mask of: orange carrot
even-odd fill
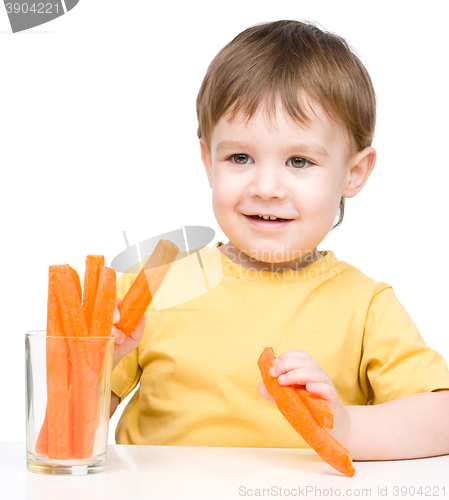
[[[310,412],[319,423],[325,427],[333,429],[333,424],[334,412],[332,408],[325,400],[318,396],[310,393],[306,390],[305,386],[301,386],[299,387],[295,387],[296,392],[297,392]]]
[[[71,274],[75,284],[80,300],[82,300],[82,292],[80,279],[78,274],[76,270],[69,266]]]
[[[96,425],[96,375],[91,368],[93,356],[82,339],[76,339],[72,337],[88,337],[87,325],[76,285],[69,270],[60,269],[50,277],[55,287],[65,332],[68,339],[72,362],[71,371],[71,381],[72,423],[73,440],[72,453],[72,458],[87,458],[92,454]]]
[[[54,284],[59,303],[64,330],[67,337],[88,337],[88,331],[78,292],[70,270],[64,268],[58,270],[49,277]]]
[[[105,266],[101,266],[99,277],[94,309],[91,320],[90,336],[95,337],[106,336],[110,336],[115,308],[117,299],[116,275],[115,271]]]
[[[59,270],[66,269],[71,266],[65,265],[53,265],[49,267],[49,286],[48,290],[47,313],[47,335],[62,337],[64,337],[65,333],[59,306],[58,298],[51,279],[55,272],[58,272]],[[73,277],[72,269],[71,272]]]
[[[48,456],[48,401],[47,402],[47,406],[45,415],[44,420],[39,433],[35,446],[35,453]],[[48,395],[47,398],[48,399]]]
[[[266,347],[260,357],[258,363],[264,383],[268,391],[274,399],[279,410],[282,414],[292,426],[301,436],[317,453],[324,461],[343,474],[352,477],[355,473],[350,456],[348,451],[326,431],[310,413],[302,399],[294,388],[290,386],[281,386],[276,378],[271,376],[269,372],[275,358],[272,348]]]
[[[47,403],[48,425],[48,457],[56,459],[68,459],[70,455],[69,414],[69,349],[65,338],[50,338],[47,339]]]
[[[134,329],[146,311],[152,299],[152,294],[156,293],[162,283],[172,264],[180,250],[170,240],[160,240],[152,254],[123,299],[118,307],[121,315],[120,320],[115,326],[121,330],[128,336]]]
[[[74,424],[73,420],[74,416],[73,407],[74,403],[73,398],[73,391],[71,388],[72,383],[71,382],[71,369],[72,363],[69,362],[69,382],[70,386],[69,391],[69,433],[70,449],[72,454],[73,446],[73,432]],[[77,292],[81,302],[82,300],[82,290],[81,285],[80,278],[76,270],[70,267],[70,271],[74,282],[76,287]],[[77,384],[76,380],[74,383]]]
[[[71,427],[72,433],[72,458],[87,458],[92,455],[95,436],[97,417],[97,392],[96,388],[97,378],[97,374],[92,368],[94,357],[90,351],[87,358],[87,347],[83,339],[78,339],[70,340],[71,346],[71,351],[73,358],[71,374],[71,411],[72,423]]]
[[[97,379],[101,369],[106,345],[100,342],[87,345],[83,339],[89,337],[86,319],[86,312],[92,328],[91,335],[101,336],[110,335],[116,302],[116,274],[111,268],[96,266],[105,260],[102,256],[89,256],[86,260],[85,303],[83,308],[81,284],[77,272],[68,265],[50,266],[47,311],[47,407],[44,420],[35,447],[35,452],[55,459],[86,458],[92,455],[97,421]]]
[[[117,296],[116,275],[115,271],[102,265],[100,272],[94,310],[92,316],[90,332],[90,337],[106,337],[110,336],[113,322],[113,317],[117,300]],[[93,352],[92,369],[99,376],[103,362],[106,346],[105,342],[96,342],[92,347]]]
[[[90,331],[91,320],[94,309],[97,293],[97,289],[101,266],[105,266],[105,260],[103,255],[87,255],[84,280],[83,310],[85,315],[88,331]]]
[[[47,354],[46,358],[47,370],[47,406],[45,418],[37,440],[35,449],[36,453],[43,454],[55,459],[67,459],[70,455],[69,414],[69,349],[66,341],[61,338],[65,335],[57,297],[51,277],[54,272],[63,269],[67,270],[69,266],[49,266],[49,280],[47,310],[47,339],[46,348]],[[60,337],[59,339],[52,337]]]

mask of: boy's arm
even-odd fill
[[[390,402],[375,405],[363,406],[345,406],[344,410],[348,417],[346,426],[333,436],[350,451],[352,460],[383,460],[417,458],[449,454],[449,390],[438,390],[433,392],[413,394]]]
[[[113,392],[111,391],[110,411],[110,417],[112,417],[120,401],[119,397]]]
[[[118,365],[122,358],[137,348],[143,336],[145,329],[145,314],[141,319],[135,328],[128,337],[120,330],[114,326],[120,321],[120,313],[118,307],[121,301],[120,297],[117,297],[117,303],[114,314],[111,335],[115,337],[113,359],[113,370]],[[120,402],[120,398],[111,390],[110,413],[111,418]]]

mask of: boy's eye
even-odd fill
[[[244,154],[235,154],[230,157],[230,159],[232,159],[234,163],[242,165],[249,163],[253,163],[250,161],[248,161],[252,158],[248,155]]]
[[[299,157],[294,157],[290,159],[289,159],[287,163],[288,165],[290,161],[291,162],[291,166],[298,169],[302,169],[303,168],[308,164],[310,165],[312,163],[307,160],[303,158]]]
[[[312,164],[310,161],[305,159],[301,157],[294,157],[287,160],[287,165],[291,166],[297,169],[302,169]],[[243,154],[235,154],[228,158],[234,163],[240,165],[244,165],[254,163],[253,159],[249,155]]]

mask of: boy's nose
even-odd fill
[[[251,196],[258,196],[264,199],[274,198],[278,198],[282,199],[285,198],[287,191],[286,181],[283,176],[281,170],[271,165],[259,166],[259,168],[255,169],[254,168],[253,177],[248,191]]]

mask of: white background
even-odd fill
[[[449,165],[447,149],[449,102],[447,90],[447,21],[445,1],[418,2],[302,1],[179,1],[163,2],[104,0],[81,0],[78,6],[63,17],[28,31],[12,35],[4,7],[0,3],[0,55],[1,281],[0,441],[25,441],[24,378],[24,332],[45,328],[48,265],[68,262],[83,277],[86,254],[104,254],[107,264],[125,248],[122,230],[127,232],[130,244],[184,225],[205,225],[216,229],[215,241],[228,241],[214,219],[209,185],[199,156],[195,100],[207,67],[218,51],[241,31],[256,23],[284,19],[311,20],[342,36],[356,49],[371,75],[378,98],[378,122],[373,146],[379,151],[375,170],[360,195],[347,201],[344,224],[325,239],[318,249],[329,249],[377,281],[389,282],[428,343],[449,360],[448,285],[449,272],[446,261]],[[111,422],[110,439],[111,443],[118,415]]]

